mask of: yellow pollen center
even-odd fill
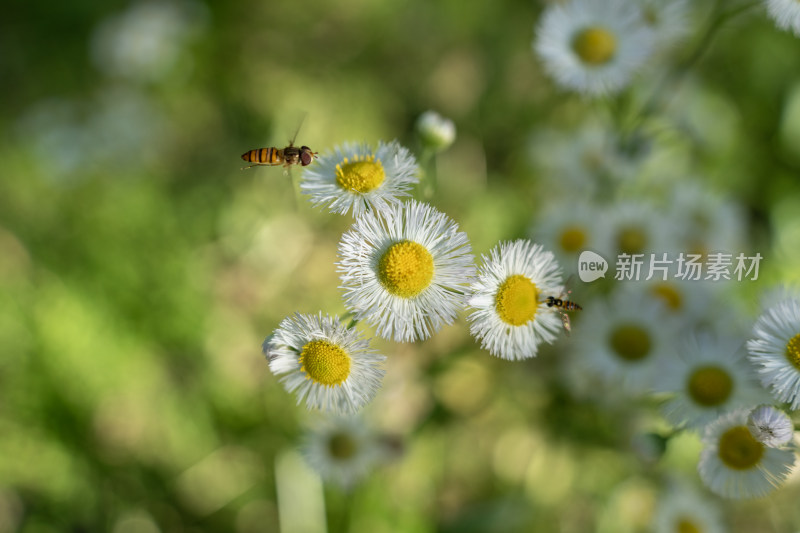
[[[574,51],[583,62],[592,66],[599,66],[607,63],[612,60],[616,52],[617,46],[616,38],[612,32],[602,27],[590,27],[585,29],[576,35],[572,42],[572,47]]]
[[[754,467],[760,462],[765,450],[765,446],[754,438],[749,429],[745,426],[736,426],[723,433],[719,440],[718,447],[718,455],[721,461],[727,466],[732,469],[739,470],[746,470]]]
[[[651,340],[649,334],[638,325],[630,324],[617,326],[611,333],[610,338],[610,344],[615,354],[621,359],[627,362],[636,362],[642,360],[649,354],[651,347]]]
[[[326,340],[312,340],[303,346],[299,359],[302,371],[306,374],[307,379],[311,379],[320,384],[328,386],[339,385],[347,379],[350,373],[351,361],[350,356],[340,347]]]
[[[534,318],[539,304],[537,287],[530,279],[522,275],[512,275],[503,282],[498,289],[495,299],[496,310],[502,321],[514,326],[521,326]]]
[[[660,298],[671,311],[679,311],[683,305],[683,295],[671,285],[666,283],[658,283],[652,289],[652,291],[656,297]]]
[[[793,364],[796,368],[800,369],[800,334],[797,334],[789,340],[786,346],[786,357],[789,362]]]
[[[358,448],[357,443],[351,436],[345,433],[336,433],[331,435],[328,441],[328,451],[333,458],[344,461],[354,456]]]
[[[690,519],[685,517],[681,517],[678,521],[676,525],[676,533],[702,533],[702,528],[698,526]]]
[[[380,159],[376,161],[374,155],[366,156],[356,155],[351,162],[347,157],[336,166],[336,181],[341,188],[350,191],[360,193],[367,193],[379,187],[384,181],[386,176]]]
[[[643,253],[646,245],[647,239],[646,235],[640,229],[632,227],[626,227],[621,229],[617,237],[617,245],[620,252],[631,254]]]
[[[560,237],[560,245],[562,249],[567,252],[576,252],[584,248],[587,239],[585,232],[581,227],[575,226],[570,226],[563,230]]]
[[[713,366],[699,367],[689,376],[687,387],[687,391],[690,397],[698,404],[705,407],[711,407],[723,404],[730,396],[733,390],[733,381],[728,372],[721,368]]]
[[[432,254],[423,246],[417,243],[405,240],[391,245],[381,257],[379,261],[378,270],[379,280],[386,289],[391,294],[405,298],[411,298],[418,295],[430,285],[434,274],[434,263]]]

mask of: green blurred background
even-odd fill
[[[557,200],[566,210],[582,208],[568,199],[549,199],[529,161],[528,140],[541,127],[569,128],[587,116],[604,119],[610,102],[592,102],[559,91],[543,74],[530,45],[542,4],[528,1],[287,2],[29,2],[10,0],[0,22],[0,348],[0,532],[279,531],[275,458],[288,460],[305,426],[314,420],[270,374],[259,348],[264,338],[290,313],[344,312],[334,266],[338,238],[352,220],[310,208],[278,167],[241,170],[240,153],[261,146],[283,146],[305,116],[297,141],[322,152],[348,139],[370,143],[396,138],[419,153],[412,127],[419,113],[432,108],[457,122],[457,143],[436,159],[439,187],[431,202],[459,222],[480,254],[502,239],[525,237],[535,211]],[[478,349],[461,320],[428,341],[411,345],[377,342],[388,358],[386,383],[367,416],[380,431],[405,439],[405,453],[351,493],[325,487],[328,531],[647,531],[664,471],[694,474],[699,445],[690,439],[670,446],[658,470],[632,453],[630,435],[644,424],[636,408],[618,405],[609,411],[571,397],[553,376],[559,345],[523,365],[498,361]],[[691,106],[671,110],[692,123],[696,137],[662,136],[680,160],[744,203],[755,248],[763,253],[763,283],[798,280],[800,253],[800,41],[775,29],[758,9],[724,27],[687,79],[692,89]],[[738,531],[784,531],[799,520],[796,482],[766,500],[729,505],[724,516]],[[706,5],[699,1],[693,12],[693,28],[702,31]],[[694,33],[675,54],[686,55],[695,43]],[[645,77],[660,79],[657,65]]]

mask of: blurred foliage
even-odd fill
[[[175,55],[165,67],[123,73],[100,60],[111,45],[97,29],[140,4],[123,2],[34,3],[10,0],[0,21],[0,136],[0,347],[0,531],[46,532],[55,531],[278,531],[274,458],[294,446],[309,416],[270,374],[258,347],[283,317],[295,311],[343,313],[334,264],[338,239],[351,220],[312,209],[278,168],[240,171],[239,154],[257,146],[283,146],[305,115],[297,140],[323,152],[346,140],[397,139],[416,150],[413,125],[420,112],[434,108],[457,122],[458,140],[436,161],[440,187],[433,201],[469,234],[476,252],[485,253],[498,241],[527,236],[532,214],[548,204],[526,155],[529,136],[541,124],[569,127],[588,115],[606,117],[614,101],[591,102],[559,91],[544,76],[530,48],[540,2],[372,2],[177,2]],[[367,414],[381,430],[407,438],[405,455],[349,494],[326,488],[326,512],[330,531],[646,531],[660,479],[629,447],[640,416],[632,405],[603,406],[573,396],[556,379],[560,344],[518,365],[490,358],[470,339],[463,319],[428,341],[411,345],[376,342],[389,357],[385,388]],[[689,104],[678,93],[672,110],[693,126],[687,158],[714,183],[744,204],[756,248],[765,255],[763,277],[768,282],[800,280],[799,92],[800,41],[775,29],[761,13],[750,13],[726,25],[681,84],[701,96]],[[740,531],[783,530],[799,518],[796,481],[769,500],[727,507],[726,520]],[[672,440],[667,448],[666,463],[693,476],[697,442]],[[699,1],[692,22],[701,30],[707,9]],[[691,36],[676,54],[685,58],[695,42]],[[645,75],[658,82],[657,67]]]

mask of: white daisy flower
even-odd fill
[[[429,147],[436,152],[444,150],[454,142],[456,135],[456,130],[453,121],[441,116],[436,111],[428,110],[418,117],[416,124],[416,128],[424,145]]]
[[[346,489],[352,488],[359,480],[363,479],[382,458],[383,454],[381,445],[377,438],[361,419],[354,417],[339,417],[335,416],[309,427],[306,433],[301,451],[308,464],[318,473],[323,480],[334,483]]]
[[[800,37],[800,3],[796,0],[766,0],[766,5],[768,14],[775,22],[778,27],[782,29],[792,31],[795,35]]]
[[[727,530],[724,526],[720,509],[715,503],[702,495],[693,487],[684,482],[671,487],[658,500],[653,525],[654,533],[688,533],[692,532],[705,533],[723,533]]]
[[[533,241],[541,244],[546,250],[552,250],[556,260],[568,268],[572,266],[577,270],[578,260],[581,253],[586,250],[605,250],[609,248],[607,241],[607,233],[602,231],[598,221],[601,214],[590,204],[585,204],[566,210],[562,204],[556,204],[542,210],[532,228],[531,235]]]
[[[383,338],[404,342],[426,339],[445,325],[452,323],[465,302],[464,292],[475,273],[474,260],[466,234],[459,231],[455,222],[429,205],[412,200],[404,204],[390,206],[383,210],[367,212],[358,218],[350,230],[344,234],[339,245],[340,260],[337,264],[341,277],[346,307],[374,327]]]
[[[800,299],[784,299],[765,311],[756,322],[753,329],[754,338],[747,342],[750,360],[757,368],[757,372],[762,383],[778,401],[790,403],[792,411],[800,408]]]
[[[417,164],[413,155],[396,141],[386,144],[380,141],[377,148],[373,150],[365,144],[346,143],[319,157],[317,165],[305,169],[300,187],[302,192],[310,196],[310,200],[314,205],[327,207],[332,213],[347,214],[351,209],[355,217],[369,210],[381,210],[401,202],[401,197],[410,196],[410,188],[419,181]]]
[[[664,215],[656,206],[646,202],[619,202],[608,207],[606,215],[601,218],[608,218],[608,225],[601,228],[608,232],[607,241],[610,245],[610,249],[606,251],[610,257],[615,257],[621,254],[645,254],[640,260],[649,262],[650,254],[654,254],[659,261],[665,258],[662,254],[667,253],[667,260],[671,260],[678,247],[674,226],[674,222]],[[649,265],[642,264],[642,276],[638,279],[644,280],[649,274]],[[660,272],[654,270],[654,275],[663,276]]]
[[[91,41],[91,52],[97,67],[108,74],[148,81],[156,81],[179,69],[174,68],[182,58],[186,46],[204,25],[206,14],[205,7],[192,1],[168,2],[143,1],[134,3],[124,11],[101,22],[93,33]]]
[[[661,305],[645,298],[639,293],[619,289],[606,301],[596,300],[590,305],[585,305],[579,334],[575,334],[576,344],[576,360],[582,365],[583,371],[607,384],[616,385],[619,390],[627,394],[636,394],[652,390],[657,373],[663,360],[670,355],[670,348],[676,337],[677,330],[675,320],[666,313]]]
[[[582,203],[596,196],[609,187],[629,180],[635,173],[641,159],[638,154],[625,152],[621,149],[619,137],[611,128],[597,121],[590,121],[570,130],[563,130],[551,128],[537,128],[531,135],[529,141],[529,156],[533,165],[540,173],[542,184],[549,199],[554,195],[568,199],[572,203]]]
[[[747,425],[751,433],[758,441],[771,448],[776,448],[784,446],[792,441],[794,434],[794,426],[792,421],[786,413],[770,405],[761,405],[752,410],[748,416]]]
[[[690,33],[689,6],[687,0],[639,0],[645,24],[653,30],[655,38],[655,50],[666,50]]]
[[[675,214],[673,218],[678,224],[676,234],[680,243],[680,249],[691,254],[700,254],[705,262],[711,252],[720,252],[734,254],[743,247],[742,236],[746,233],[743,221],[746,219],[741,206],[695,181],[684,181],[675,185],[670,202],[670,211]]]
[[[545,304],[547,296],[558,296],[561,291],[561,271],[551,252],[543,250],[542,246],[526,240],[518,240],[500,244],[491,250],[489,256],[483,256],[477,278],[470,288],[469,306],[473,311],[469,316],[470,332],[492,355],[509,360],[522,360],[536,356],[539,342],[553,343],[561,326],[559,315]]]
[[[699,430],[723,414],[745,406],[751,406],[765,400],[765,393],[757,384],[751,381],[751,369],[745,357],[744,341],[734,337],[718,338],[707,333],[699,333],[685,338],[676,348],[676,355],[664,361],[658,380],[657,390],[676,393],[664,406],[663,411],[668,421],[677,426],[685,426]]]
[[[727,498],[744,498],[761,497],[778,487],[787,477],[795,461],[794,453],[787,450],[769,448],[754,438],[747,426],[749,409],[741,409],[722,416],[707,427],[703,440],[704,446],[698,465],[698,469],[701,479],[714,493]]]
[[[644,65],[651,53],[654,41],[653,31],[645,24],[642,12],[638,4],[631,0],[608,0],[600,3],[595,0],[572,0],[564,4],[553,4],[546,9],[538,26],[534,48],[543,61],[546,70],[561,86],[592,95],[613,93],[626,86],[635,72]]]
[[[362,339],[356,330],[347,327],[338,318],[320,314],[316,316],[298,313],[283,320],[276,331],[263,342],[263,351],[269,362],[269,369],[277,376],[282,376],[281,381],[288,392],[297,392],[298,404],[305,398],[307,408],[347,414],[354,413],[373,398],[380,386],[385,371],[382,367],[385,357],[370,349],[368,339]]]

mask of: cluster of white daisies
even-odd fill
[[[350,320],[321,313],[317,315],[298,314],[285,318],[262,346],[272,372],[280,377],[285,389],[298,395],[298,403],[335,415],[323,430],[329,433],[339,415],[354,415],[376,395],[384,375],[384,356],[371,349],[367,340],[353,326],[356,321],[365,321],[382,338],[399,342],[411,342],[429,338],[445,325],[453,323],[461,310],[468,309],[471,334],[493,355],[512,361],[535,357],[541,342],[553,343],[562,325],[556,310],[547,307],[547,296],[558,296],[563,287],[560,268],[552,253],[528,240],[499,243],[477,269],[468,237],[453,220],[427,204],[408,198],[411,186],[418,182],[418,166],[412,154],[396,142],[380,143],[374,151],[362,144],[345,144],[320,157],[320,163],[306,170],[300,187],[313,204],[328,208],[330,212],[355,215],[354,225],[340,237],[338,271]],[[429,139],[445,144],[453,138],[447,123],[428,126]],[[341,419],[342,427],[352,426],[352,421]]]
[[[541,17],[533,47],[542,60],[547,71],[562,87],[590,95],[610,94],[618,91],[629,84],[633,77],[650,63],[654,57],[668,49],[686,35],[689,5],[688,0],[569,0],[550,4]],[[763,0],[767,13],[779,27],[800,36],[800,4],[795,0]],[[727,6],[722,1],[717,8],[728,7],[730,12],[719,11],[711,16],[726,16],[742,10],[742,6]]]

